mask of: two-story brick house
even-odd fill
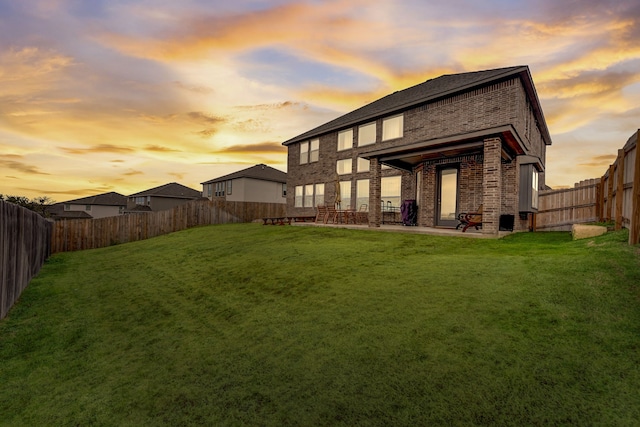
[[[501,218],[514,218],[514,231],[530,229],[532,214],[536,212],[538,190],[544,188],[545,150],[551,139],[528,66],[512,67],[442,76],[389,95],[284,142],[288,149],[288,180],[287,211],[289,215],[312,215],[317,204],[334,202],[339,189],[341,208],[368,209],[370,227],[380,227],[384,208],[389,205],[398,206],[405,200],[416,199],[418,208],[417,225],[429,227],[455,227],[457,213],[473,211],[483,205],[483,233],[494,234],[498,232]]]

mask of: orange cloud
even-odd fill
[[[100,144],[85,148],[57,147],[69,154],[80,154],[103,153],[131,153],[135,151],[135,150],[129,147],[123,146],[118,146],[111,144]]]
[[[261,153],[261,154],[284,153],[288,150],[286,147],[282,146],[281,142],[262,142],[262,143],[243,145],[236,145],[224,148],[224,149],[217,151],[218,153],[231,154],[256,154]]]
[[[4,154],[0,160],[0,166],[4,167],[24,173],[28,174],[49,175],[49,173],[42,172],[36,166],[27,164],[22,161],[25,157],[18,155]]]

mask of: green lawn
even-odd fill
[[[325,228],[241,224],[197,228],[141,242],[52,256],[0,326],[0,425],[464,425],[590,425],[637,426],[640,421],[640,257],[637,246],[628,246],[626,231],[574,242],[568,233],[519,233],[497,241]]]

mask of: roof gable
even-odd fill
[[[121,194],[114,192],[109,192],[101,194],[62,202],[64,204],[94,205],[113,206],[127,206],[127,200],[125,196]]]
[[[291,144],[366,122],[375,120],[381,117],[391,115],[422,104],[449,97],[471,90],[475,88],[511,78],[520,77],[532,105],[541,129],[546,144],[550,145],[551,141],[529,70],[528,65],[464,73],[444,75],[400,91],[395,92],[304,133],[284,142],[285,146]]]
[[[170,183],[130,195],[129,197],[148,196],[193,199],[201,197],[201,192],[190,188],[178,183]]]
[[[252,167],[226,175],[203,182],[200,184],[208,184],[223,181],[244,178],[249,178],[266,181],[279,182],[285,183],[287,179],[287,174],[281,171],[264,164],[259,164]]]

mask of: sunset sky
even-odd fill
[[[640,127],[640,2],[636,0],[491,0],[438,2],[421,0],[252,1],[190,0],[0,0],[0,193],[33,197],[46,195],[58,202],[111,191],[127,195],[173,181],[201,190],[201,182],[260,163],[286,171],[286,150],[280,143],[387,94],[444,74],[521,65],[529,65],[554,144],[547,149],[547,184],[555,188],[602,175],[629,137]]]

